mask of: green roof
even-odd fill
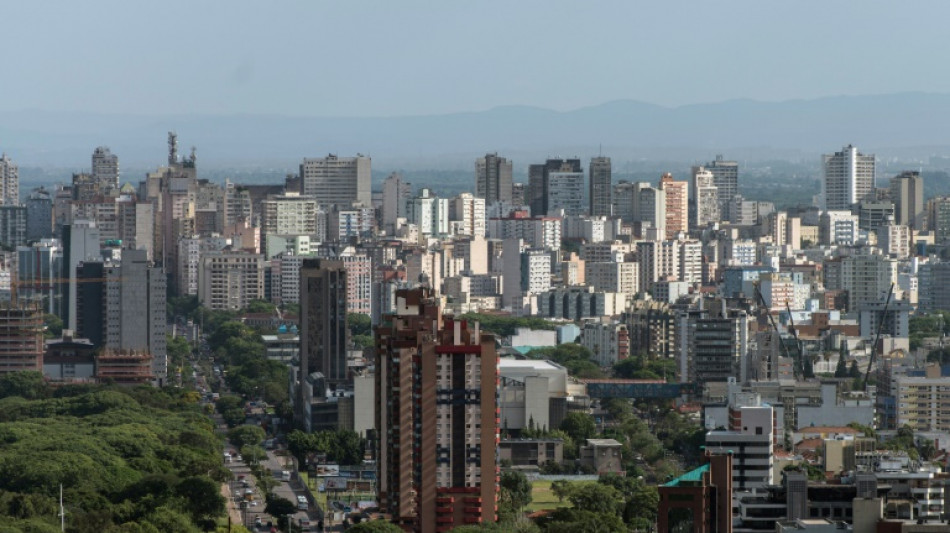
[[[663,486],[670,487],[675,487],[687,483],[691,484],[694,483],[700,483],[702,480],[702,475],[710,470],[710,464],[707,463],[672,480],[664,484]]]
[[[511,346],[512,349],[518,352],[522,355],[526,355],[533,350],[542,348],[546,348],[549,346],[534,346],[526,345],[524,346]]]

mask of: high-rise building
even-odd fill
[[[875,156],[862,154],[853,145],[848,145],[839,152],[823,155],[823,209],[830,210],[850,210],[854,205],[866,200],[874,200],[868,196],[873,194],[875,179]]]
[[[149,261],[146,250],[124,249],[119,264],[108,264],[103,267],[101,306],[88,305],[81,297],[76,311],[85,317],[90,314],[100,313],[102,318],[101,347],[119,353],[148,353],[152,359],[152,373],[161,385],[167,377],[168,369],[167,365],[166,328],[167,321],[166,298],[166,276],[163,268]]]
[[[722,155],[717,155],[714,161],[708,162],[705,168],[713,174],[713,180],[714,184],[717,188],[720,208],[720,212],[725,214],[733,203],[738,195],[738,162],[732,161],[724,160]]]
[[[64,279],[65,286],[62,291],[62,319],[66,328],[75,331],[77,327],[76,308],[77,292],[76,269],[82,261],[97,261],[101,260],[101,254],[99,230],[93,222],[86,220],[77,220],[63,226],[62,241],[63,251],[62,272],[60,278]]]
[[[19,205],[19,200],[18,186],[19,180],[18,167],[4,152],[0,157],[0,205]]]
[[[355,157],[341,158],[331,154],[324,158],[305,158],[300,166],[301,186],[302,194],[315,198],[319,205],[325,207],[337,206],[348,207],[357,202],[367,207],[372,206],[371,189],[371,158],[359,154]]]
[[[499,431],[496,389],[499,378],[498,361],[493,336],[481,333],[478,324],[441,316],[438,301],[428,289],[396,290],[396,313],[385,316],[376,331],[376,397],[383,399],[376,414],[376,431],[379,436],[377,468],[379,506],[397,524],[417,533],[437,533],[465,524],[495,522],[497,498],[497,442]]]
[[[891,179],[890,185],[891,189],[891,199],[895,207],[895,224],[907,226],[915,230],[923,230],[924,208],[923,195],[924,181],[917,171],[906,171]]]
[[[264,282],[264,257],[260,254],[253,254],[241,251],[210,251],[201,255],[201,263],[198,270],[198,296],[204,306],[214,310],[235,311],[246,308],[251,301],[265,299]]]
[[[403,178],[401,174],[397,173],[393,173],[384,181],[383,188],[382,221],[384,230],[390,235],[395,233],[397,218],[407,218],[408,203],[411,198],[411,184]]]
[[[611,159],[608,157],[595,157],[591,159],[589,170],[589,214],[593,216],[611,216],[612,206],[611,196],[612,190],[612,180]]]
[[[444,235],[448,233],[449,211],[448,199],[440,198],[434,195],[430,189],[422,188],[418,196],[409,202],[409,221],[417,226],[421,235]]]
[[[0,205],[0,244],[12,248],[26,244],[27,240],[26,236],[27,228],[27,209],[25,206],[9,204],[11,205]]]
[[[48,239],[33,243],[31,247],[23,246],[17,248],[17,288],[18,298],[23,301],[39,304],[44,313],[62,316],[62,305],[61,284],[57,281],[62,273],[63,252],[58,240]]]
[[[33,241],[45,238],[49,238],[53,236],[53,226],[52,199],[50,194],[43,186],[33,190],[25,202],[27,213],[26,240]]]
[[[485,199],[475,197],[469,193],[462,193],[450,201],[449,208],[449,214],[450,222],[457,223],[458,230],[455,234],[477,237],[484,237],[486,233],[486,220]]]
[[[92,155],[92,161],[91,172],[93,179],[99,183],[102,189],[118,189],[119,185],[119,163],[118,156],[112,153],[108,147],[100,146],[95,149]]]
[[[24,371],[42,372],[44,351],[43,323],[43,312],[38,305],[28,304],[22,305],[15,301],[0,303],[0,374]]]
[[[584,184],[585,176],[579,159],[561,160],[557,158],[546,161],[544,175],[545,205],[547,215],[554,215],[563,210],[565,215],[579,215],[584,213]]]
[[[667,238],[675,238],[677,234],[681,232],[686,233],[689,229],[689,205],[688,182],[682,181],[675,181],[671,173],[665,173],[661,178],[659,188],[665,193],[666,209],[666,229],[665,233]]]
[[[346,321],[347,309],[348,275],[344,262],[324,259],[306,259],[300,271],[299,285],[300,289],[300,380],[304,379],[315,372],[319,372],[331,387],[342,384],[347,380],[346,355],[349,332]]]
[[[496,153],[489,153],[475,161],[475,196],[484,199],[489,204],[501,201],[506,202],[512,202],[512,163],[503,157],[499,157]]]
[[[718,189],[714,183],[714,177],[713,173],[701,166],[692,167],[689,196],[691,200],[690,205],[690,222],[694,228],[702,228],[711,223],[718,223],[720,219],[720,204],[718,194]]]
[[[545,215],[547,211],[546,201],[545,165],[539,164],[533,164],[529,166],[529,180],[526,191],[525,202],[529,207],[532,216],[541,216]]]

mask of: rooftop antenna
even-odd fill
[[[171,130],[168,134],[168,163],[170,166],[175,164],[178,162],[177,145],[177,134]]]

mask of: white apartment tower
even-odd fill
[[[371,206],[371,158],[359,154],[355,157],[341,157],[331,154],[324,158],[305,158],[300,166],[301,194],[315,198],[320,206],[343,206],[348,207],[357,202],[365,206]]]
[[[452,199],[449,205],[449,217],[451,221],[458,222],[459,229],[458,234],[476,237],[484,237],[486,232],[486,213],[485,209],[486,199],[476,197],[469,193],[463,193]]]
[[[4,152],[0,157],[0,205],[19,205],[18,182],[18,167]]]
[[[853,205],[864,201],[873,190],[875,181],[875,156],[862,154],[853,145],[848,145],[839,152],[823,155],[823,209],[830,210],[849,210]]]
[[[689,196],[692,200],[690,212],[690,220],[695,228],[702,228],[711,223],[716,223],[720,221],[720,206],[718,192],[713,173],[701,166],[692,167]]]

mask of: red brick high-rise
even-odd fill
[[[496,389],[499,376],[494,336],[480,333],[478,324],[441,316],[438,302],[429,289],[396,290],[396,312],[384,317],[381,325],[376,328],[376,389],[380,403],[376,416],[376,427],[379,438],[378,469],[379,505],[396,523],[418,533],[439,533],[466,524],[495,522],[498,488],[497,450],[499,429]]]

